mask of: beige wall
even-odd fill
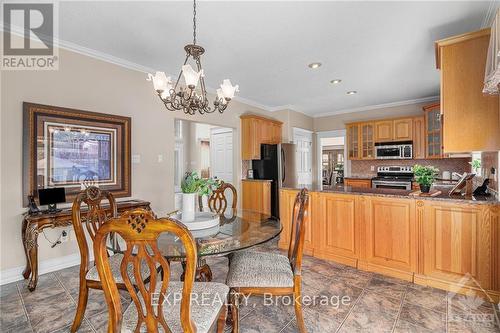
[[[394,107],[375,109],[361,112],[347,113],[323,117],[314,118],[314,130],[315,132],[336,130],[345,128],[345,124],[350,122],[397,117],[423,115],[422,107],[433,102],[426,102]]]
[[[132,70],[65,50],[61,50],[59,71],[6,71],[1,73],[1,205],[0,238],[1,242],[0,271],[22,266],[25,262],[21,238],[21,227],[22,215],[26,210],[22,205],[22,101],[128,116],[132,117],[132,154],[141,154],[141,164],[132,164],[132,197],[151,201],[153,209],[160,215],[173,209],[174,205],[173,177],[174,117],[182,118],[236,129],[234,138],[235,174],[239,178],[241,169],[240,150],[240,114],[249,112],[273,116],[269,112],[234,101],[222,116],[218,113],[208,115],[186,116],[181,112],[169,112],[153,94],[151,82],[147,82],[145,73]],[[39,240],[39,260],[59,257],[77,253],[77,246],[74,240],[52,249],[41,234]],[[46,236],[55,241],[60,231],[48,230]],[[163,162],[158,162],[158,154],[164,155]]]

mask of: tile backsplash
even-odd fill
[[[431,165],[438,168],[441,176],[443,171],[446,171],[462,173],[471,171],[471,167],[469,163],[472,158],[447,158],[443,159],[432,159],[394,160],[355,160],[351,161],[351,176],[376,176],[378,166],[412,166],[416,164],[427,165]],[[370,171],[372,166],[374,166],[374,171]]]

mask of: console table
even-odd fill
[[[38,234],[47,228],[64,227],[72,225],[72,211],[70,207],[59,212],[51,214],[49,213],[42,213],[34,215],[25,214],[22,226],[22,239],[26,257],[26,267],[23,273],[23,277],[26,279],[30,278],[28,289],[31,291],[35,290],[38,279]],[[125,211],[139,208],[150,209],[150,202],[139,200],[130,200],[126,201],[117,201],[116,205],[118,213],[121,213]],[[108,213],[109,206],[104,205],[103,207]],[[84,208],[81,212],[85,212]]]

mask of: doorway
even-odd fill
[[[321,132],[317,133],[318,146],[318,150],[317,154],[318,158],[318,184],[320,184],[321,188],[331,188],[343,184],[344,175],[348,174],[350,167],[349,162],[346,158],[346,142],[345,138],[346,132],[344,129],[335,131]]]

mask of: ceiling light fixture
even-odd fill
[[[348,95],[352,95],[357,94],[357,91],[348,91],[347,93]]]
[[[334,84],[338,84],[343,80],[339,79],[333,79],[335,80],[331,80],[330,83]]]
[[[307,66],[312,69],[316,69],[320,67],[322,64],[319,62],[313,62],[315,63],[311,63]]]
[[[200,59],[205,51],[204,48],[196,44],[196,0],[193,0],[193,43],[185,46],[186,57],[175,84],[173,82],[170,76],[166,76],[165,72],[156,72],[155,75],[149,74],[147,80],[153,82],[154,89],[161,100],[169,111],[174,111],[183,110],[185,114],[195,115],[198,111],[200,114],[211,113],[218,111],[222,114],[227,107],[229,102],[239,90],[239,85],[233,86],[229,79],[224,79],[219,89],[216,90],[217,95],[213,103],[213,108],[209,106],[204,78],[204,73]],[[197,70],[194,70],[188,62],[191,57],[196,65]],[[178,85],[181,77],[183,77],[185,82],[185,86]]]

